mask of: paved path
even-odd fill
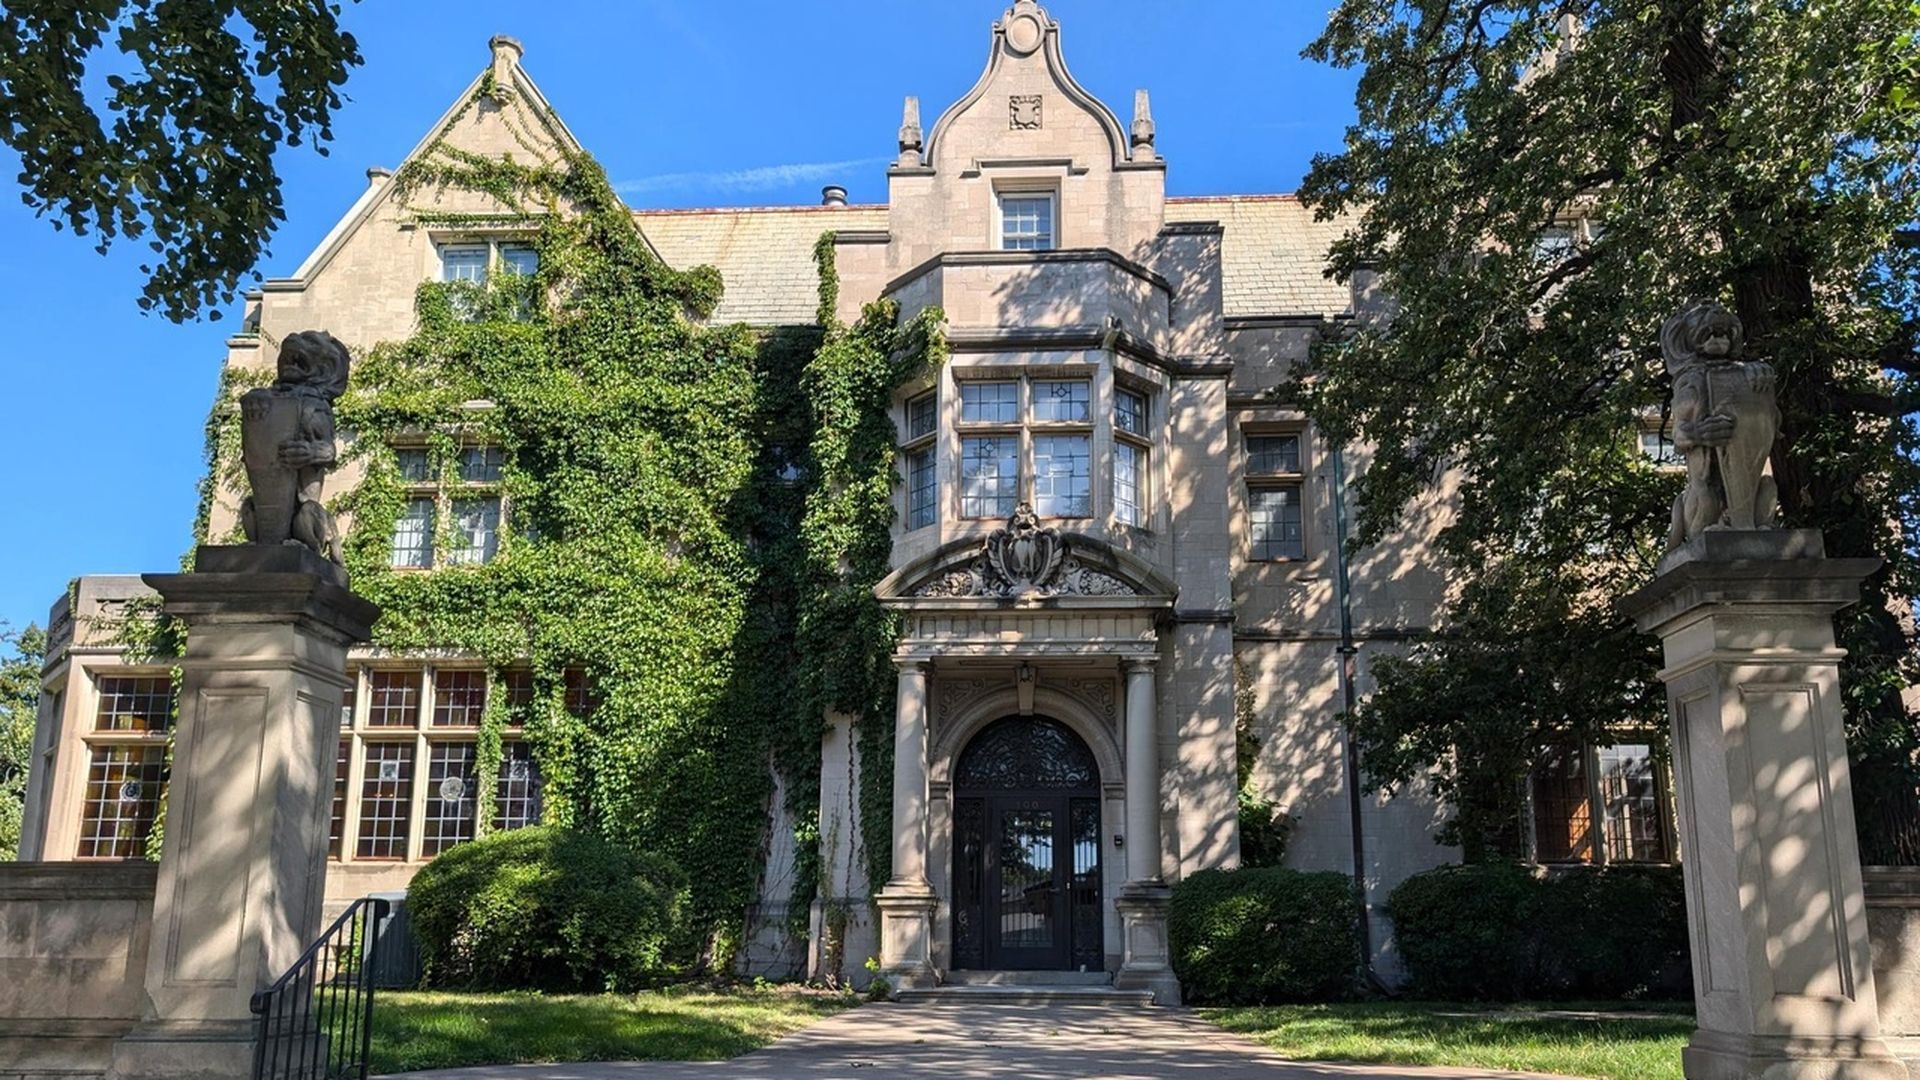
[[[1246,1039],[1226,1033],[1183,1010],[1081,1005],[1064,1006],[924,1005],[867,1005],[821,1022],[760,1051],[727,1062],[698,1064],[648,1063],[491,1067],[404,1074],[407,1080],[775,1080],[1120,1080],[1383,1080],[1390,1077],[1478,1080],[1522,1075],[1467,1070],[1291,1063]]]

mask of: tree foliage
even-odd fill
[[[362,61],[357,42],[339,26],[340,5],[326,0],[6,0],[0,7],[0,139],[20,155],[24,203],[80,234],[95,234],[103,254],[116,238],[145,239],[155,256],[138,304],[178,322],[218,311],[262,256],[284,214],[274,157],[279,148],[310,141],[323,155],[348,71]]]
[[[1363,540],[1382,538],[1410,501],[1445,483],[1457,509],[1439,541],[1461,584],[1450,600],[1450,633],[1376,667],[1380,690],[1355,723],[1370,777],[1389,786],[1432,771],[1460,810],[1455,836],[1482,854],[1513,853],[1521,776],[1541,756],[1656,717],[1654,642],[1634,636],[1613,601],[1650,577],[1676,484],[1633,453],[1635,430],[1660,416],[1669,388],[1656,341],[1661,322],[1692,298],[1721,299],[1745,321],[1752,354],[1779,370],[1785,430],[1773,457],[1786,524],[1823,529],[1831,555],[1885,558],[1863,605],[1842,619],[1846,702],[1855,755],[1904,762],[1916,735],[1900,696],[1913,645],[1897,614],[1920,583],[1904,539],[1916,523],[1915,424],[1920,257],[1896,237],[1920,217],[1920,104],[1914,97],[1920,6],[1902,0],[1343,0],[1309,56],[1365,70],[1344,150],[1317,158],[1302,193],[1323,216],[1351,215],[1352,226],[1330,254],[1336,275],[1377,271],[1393,317],[1363,322],[1319,348],[1294,389],[1324,432],[1374,450],[1358,486]],[[1597,226],[1564,242],[1542,242],[1571,218]]]
[[[21,631],[0,630],[0,643],[9,654],[0,659],[0,862],[16,858],[21,835],[25,797],[39,697],[41,669],[45,657],[46,634],[33,624]]]

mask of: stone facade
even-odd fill
[[[1072,878],[1099,910],[1086,930],[1092,962],[1165,996],[1174,991],[1154,955],[1164,888],[1199,870],[1238,863],[1236,724],[1245,719],[1262,746],[1252,784],[1294,818],[1289,865],[1363,874],[1372,906],[1404,877],[1454,857],[1432,840],[1441,813],[1418,792],[1352,801],[1342,731],[1342,604],[1352,612],[1355,693],[1366,693],[1368,660],[1429,629],[1448,584],[1427,543],[1447,517],[1444,489],[1417,505],[1399,533],[1355,555],[1346,597],[1337,570],[1335,453],[1298,414],[1266,396],[1326,326],[1367,314],[1371,292],[1327,281],[1320,269],[1340,223],[1320,221],[1288,195],[1171,198],[1144,94],[1129,125],[1080,87],[1066,68],[1059,26],[1031,0],[1020,0],[994,25],[981,81],[926,129],[910,100],[885,205],[635,211],[636,227],[672,266],[716,265],[728,287],[714,320],[772,329],[814,319],[813,242],[834,230],[843,319],[879,296],[948,312],[953,360],[896,402],[906,466],[892,575],[880,593],[905,615],[894,881],[869,884],[856,849],[859,765],[848,717],[829,723],[822,790],[826,863],[810,946],[784,937],[793,852],[775,844],[751,929],[747,963],[763,970],[857,977],[869,955],[914,978],[938,979],[956,963],[957,814],[976,805],[955,772],[976,736],[1005,718],[1040,718],[1069,730],[1095,762]],[[375,169],[343,219],[290,277],[271,279],[248,297],[242,332],[227,340],[228,368],[264,371],[289,333],[323,327],[357,351],[412,333],[416,285],[449,274],[455,248],[497,261],[522,233],[485,224],[498,209],[482,194],[398,193],[389,170]],[[481,661],[449,654],[402,656],[353,649],[326,900],[332,905],[404,883],[450,834],[428,768],[450,737],[423,718],[472,703],[462,677]],[[56,631],[29,803],[27,858],[64,861],[81,853],[89,783],[99,783],[96,743],[147,737],[101,730],[103,679],[133,674],[88,626],[141,590],[133,581],[87,578],[55,613]],[[547,160],[577,144],[524,70],[517,42],[494,39],[491,64],[428,134],[469,153]],[[979,594],[968,583],[1021,502],[1060,540],[1063,563],[1039,589]],[[237,536],[239,507],[223,500],[212,509],[210,543]],[[1372,942],[1382,972],[1393,973],[1388,925],[1374,912]],[[405,794],[377,792],[389,768],[410,770]],[[330,481],[335,492],[358,482],[351,464]],[[772,836],[791,836],[774,799]],[[869,887],[885,885],[876,921]]]

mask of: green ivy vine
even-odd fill
[[[769,332],[704,324],[723,288],[712,267],[677,272],[654,256],[597,164],[583,153],[526,165],[434,144],[395,177],[402,198],[429,186],[486,192],[509,209],[487,221],[515,223],[540,256],[532,278],[497,277],[490,285],[424,283],[416,295],[417,333],[357,357],[348,392],[337,405],[344,471],[362,478],[332,502],[346,529],[345,554],[355,590],[384,608],[374,646],[398,652],[482,657],[491,689],[477,748],[481,769],[498,769],[508,717],[500,680],[509,668],[531,666],[536,702],[519,716],[544,779],[545,820],[588,829],[677,861],[693,884],[690,911],[702,963],[723,969],[740,944],[743,911],[755,899],[769,844],[769,809],[778,775],[800,855],[790,898],[794,929],[802,930],[820,879],[820,742],[828,708],[861,716],[864,834],[871,881],[886,879],[895,623],[871,594],[890,561],[895,471],[891,399],[900,384],[944,360],[941,313],[929,310],[902,326],[894,304],[871,304],[853,326],[839,324],[830,234],[819,245],[822,326]],[[460,449],[475,444],[504,451],[502,547],[489,563],[422,571],[392,568],[391,535],[408,498],[395,447],[425,448],[432,468],[450,483]],[[208,424],[208,465],[196,535],[205,542],[213,499],[238,491],[237,395],[258,379],[229,373]],[[576,714],[563,706],[563,672],[586,671],[594,705]],[[454,527],[442,513],[434,548],[447,551]]]

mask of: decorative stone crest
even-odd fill
[[[985,542],[980,554],[966,567],[946,574],[922,586],[914,595],[921,597],[971,597],[1022,598],[1070,595],[1099,596],[1133,596],[1137,590],[1121,579],[1086,566],[1071,555],[1066,538],[1056,529],[1041,528],[1031,503],[1018,505],[1007,526],[995,531]]]
[[[1011,122],[1011,130],[1040,130],[1043,125],[1043,95],[1015,95],[1010,98]]]
[[[326,332],[310,331],[293,334],[284,341],[277,363],[277,379],[271,386],[251,390],[240,398],[242,457],[251,492],[241,507],[242,526],[250,544],[302,544],[337,565],[343,562],[338,526],[321,501],[325,476],[337,461],[333,404],[346,389],[350,357],[345,346]]]
[[[1738,317],[1717,303],[1702,301],[1690,305],[1667,322],[1660,336],[1663,352],[1673,383],[1674,445],[1685,461],[1688,483],[1674,505],[1668,547],[1673,551],[1710,529],[1756,530],[1771,527],[1778,506],[1777,486],[1767,467],[1780,424],[1774,368],[1763,362],[1743,360],[1744,331]]]

